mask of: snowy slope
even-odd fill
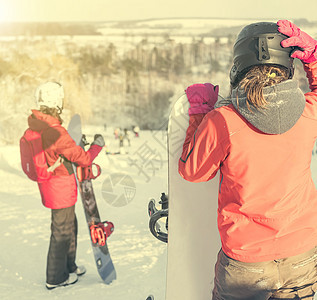
[[[103,169],[102,175],[94,182],[94,186],[101,218],[112,221],[115,225],[115,231],[108,241],[110,251],[117,273],[117,280],[108,286],[99,279],[93,257],[81,202],[76,203],[76,210],[79,226],[77,263],[86,266],[87,272],[75,285],[50,291],[45,288],[45,270],[50,231],[50,210],[42,206],[36,183],[31,182],[21,171],[18,145],[0,147],[0,176],[1,180],[0,199],[0,300],[57,299],[80,300],[92,297],[100,299],[123,300],[145,300],[149,294],[155,295],[155,300],[164,300],[165,295],[166,265],[166,244],[158,241],[149,233],[147,209],[148,200],[152,197],[159,199],[161,192],[167,192],[167,161],[165,132],[161,131],[147,132],[141,132],[139,139],[130,135],[131,147],[125,146],[129,154],[121,155],[107,155],[103,151],[96,160]],[[91,141],[94,133],[100,133],[104,134],[109,149],[114,152],[118,150],[119,141],[114,139],[113,130],[109,128],[106,132],[103,128],[83,126],[83,130]],[[110,179],[121,177],[130,176],[133,181],[135,189],[113,183],[113,192],[109,186]],[[108,196],[125,194],[127,202],[114,200],[111,204]],[[312,164],[312,169],[317,170],[317,159]]]
[[[154,294],[157,300],[164,299],[165,285],[166,244],[158,241],[153,237],[148,229],[147,205],[149,198],[154,197],[159,198],[160,193],[167,190],[167,162],[163,145],[164,137],[160,132],[159,138],[153,138],[157,133],[141,132],[140,138],[131,137],[131,147],[127,147],[130,155],[107,155],[103,151],[95,161],[101,165],[103,172],[101,176],[94,182],[94,186],[100,213],[102,219],[112,221],[115,225],[115,230],[108,243],[110,251],[117,273],[117,280],[108,286],[101,281],[96,270],[81,202],[77,203],[76,210],[79,226],[77,263],[86,266],[87,272],[75,285],[50,291],[45,288],[45,277],[46,261],[50,232],[50,210],[42,206],[37,184],[27,179],[20,169],[19,146],[10,146],[2,147],[0,151],[0,176],[2,184],[0,190],[0,299],[79,299],[89,299],[92,295],[99,299],[126,300],[143,300],[150,294]],[[103,182],[109,182],[109,175],[118,174],[131,175],[135,184],[134,199],[130,199],[134,193],[127,194],[130,202],[124,206],[116,207],[108,203],[101,193]],[[156,170],[153,174],[149,161],[141,174],[141,162],[145,165],[146,161],[141,161],[140,150],[149,148],[152,152],[150,157],[155,163]],[[109,129],[109,139],[115,151],[120,141],[114,139]],[[118,195],[124,193],[124,187],[117,184],[113,193]],[[90,139],[89,130],[95,134],[95,128],[84,129]],[[154,158],[155,150],[161,154],[161,158]],[[106,195],[110,189],[106,184]],[[102,129],[98,132],[108,135]],[[146,176],[151,175],[149,182]]]

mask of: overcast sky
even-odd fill
[[[130,20],[140,19],[174,17],[209,17],[232,18],[285,19],[290,19],[305,18],[311,21],[317,21],[317,0],[300,1],[296,0],[203,0],[123,0],[0,0],[0,21],[91,21]]]

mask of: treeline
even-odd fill
[[[231,55],[230,48],[233,46],[227,43],[221,45],[219,39],[210,44],[205,43],[203,39],[195,40],[188,44],[177,43],[167,37],[162,43],[152,44],[145,39],[131,47],[123,52],[113,43],[97,46],[87,45],[79,48],[71,44],[66,47],[67,56],[78,66],[80,74],[85,78],[87,87],[93,94],[93,103],[92,108],[95,120],[100,120],[102,115],[106,122],[119,124],[123,120],[138,124],[142,129],[159,129],[167,119],[171,102],[179,91],[183,91],[186,86],[194,82],[203,81],[209,81],[213,78],[220,81],[226,76],[230,65]],[[125,115],[119,122],[118,116]]]
[[[131,49],[125,51],[123,55],[118,55],[118,48],[112,43],[105,45],[99,45],[98,47],[87,45],[79,48],[73,44],[66,45],[66,53],[79,67],[82,74],[90,73],[95,75],[98,74],[108,76],[112,74],[117,74],[123,69],[129,77],[134,77],[141,72],[157,72],[160,76],[168,78],[172,74],[182,75],[192,73],[192,67],[207,66],[210,72],[215,72],[220,71],[229,66],[231,57],[230,49],[232,45],[227,43],[221,46],[219,40],[211,44],[206,44],[203,40],[195,41],[189,44],[175,43],[171,40],[166,40],[163,44],[155,45],[149,43],[145,39],[137,44]],[[202,72],[206,72],[205,68],[197,70]]]
[[[232,44],[231,39],[221,43],[220,38],[208,43],[201,39],[193,39],[191,43],[178,43],[168,37],[160,43],[152,44],[145,39],[138,43],[129,46],[107,42],[87,40],[85,44],[78,44],[75,39],[57,37],[53,39],[47,38],[38,39],[26,38],[0,42],[0,105],[2,114],[0,116],[0,142],[10,143],[16,142],[27,126],[26,120],[31,108],[35,108],[34,91],[39,84],[49,80],[60,81],[65,87],[65,109],[63,115],[66,123],[74,113],[80,113],[86,123],[103,124],[116,127],[128,128],[132,125],[138,125],[143,129],[162,129],[166,128],[169,111],[172,102],[177,99],[188,85],[199,82],[210,82],[220,85],[220,92],[225,98],[229,92],[229,83],[228,76],[232,61]],[[303,89],[307,88],[307,81],[303,73],[298,74]]]

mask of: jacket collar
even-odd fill
[[[39,132],[44,130],[50,127],[60,125],[60,121],[51,115],[45,114],[38,110],[32,110],[32,114],[29,116],[28,121],[29,128],[35,131],[37,131]]]
[[[286,132],[294,126],[302,114],[304,110],[306,102],[304,94],[299,88],[298,81],[294,80],[287,80],[278,84],[263,88],[263,94],[268,104],[263,108],[258,109],[250,105],[248,108],[246,95],[243,90],[233,89],[230,99],[222,100],[217,103],[215,107],[232,104],[235,108],[245,119],[262,132],[269,134],[281,134]]]

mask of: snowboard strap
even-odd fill
[[[95,244],[100,246],[104,246],[106,243],[107,238],[111,235],[114,230],[114,226],[112,222],[104,221],[105,222],[100,222],[96,224],[92,224],[90,227],[91,239],[94,245]],[[107,224],[106,226],[104,225]]]
[[[98,165],[94,163],[92,163],[92,164],[86,167],[82,167],[78,166],[77,169],[77,177],[79,182],[81,182],[85,180],[88,180],[97,178],[101,173],[101,167]],[[93,164],[97,169],[97,174],[95,175],[92,168]]]

